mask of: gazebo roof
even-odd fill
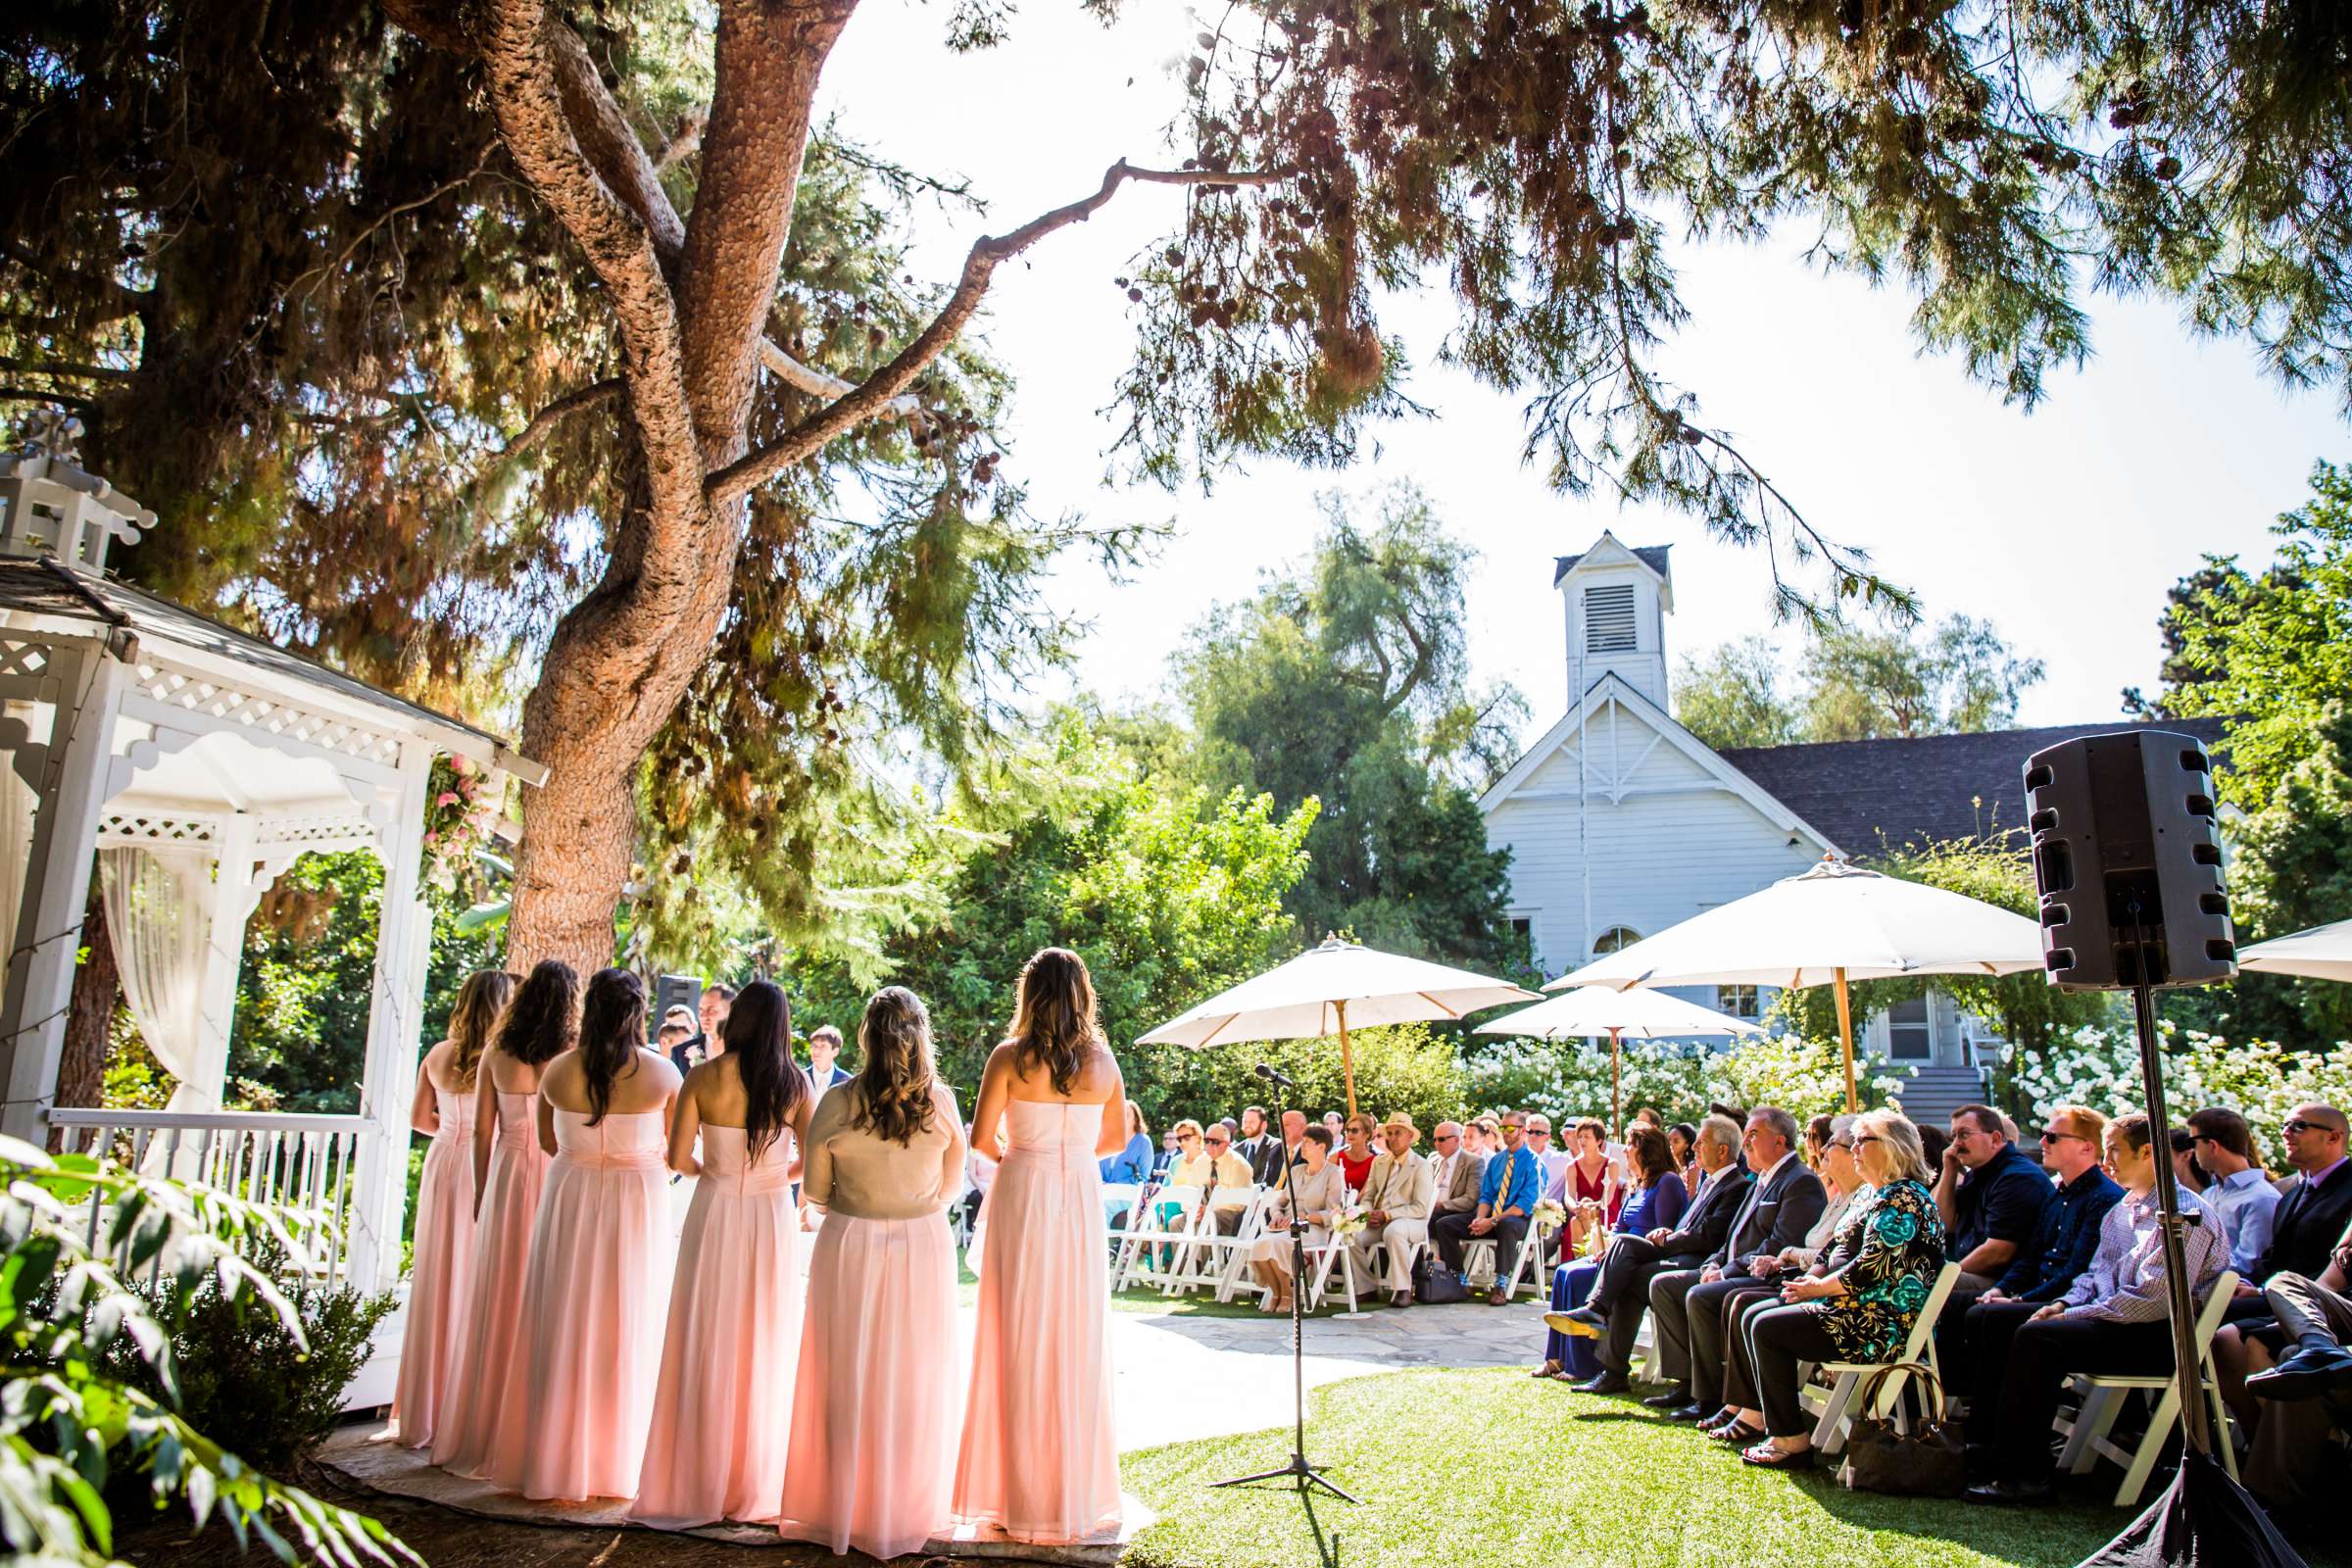
[[[545,770],[521,756],[506,738],[458,718],[376,688],[325,664],[228,626],[172,602],[122,583],[94,576],[55,559],[0,559],[0,611],[93,626],[109,626],[205,658],[232,661],[279,689],[295,686],[362,704],[398,727],[422,736],[440,748],[537,784]]]

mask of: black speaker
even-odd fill
[[[2047,975],[2060,988],[2085,990],[2197,985],[2231,978],[2237,968],[2227,901],[2210,762],[2203,745],[2190,736],[2156,729],[2082,737],[2035,753],[2026,762],[2024,776]]]
[[[700,977],[665,973],[658,976],[650,1025],[657,1035],[661,1022],[670,1005],[682,1004],[691,1010],[697,1009],[704,985]]]

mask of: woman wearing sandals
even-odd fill
[[[1294,1210],[1309,1225],[1305,1243],[1310,1250],[1331,1244],[1331,1225],[1347,1203],[1343,1161],[1333,1155],[1331,1134],[1325,1126],[1311,1125],[1305,1129],[1300,1150],[1304,1162],[1291,1170],[1288,1189],[1279,1192],[1266,1218],[1267,1234],[1253,1246],[1250,1261],[1260,1283],[1269,1293],[1260,1309],[1271,1314],[1291,1311],[1293,1251],[1289,1224]]]

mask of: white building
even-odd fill
[[[1859,859],[1904,844],[2003,835],[2023,829],[2022,761],[2034,751],[2069,737],[2130,727],[2115,723],[1924,738],[1712,751],[1672,716],[1666,626],[1674,605],[1667,547],[1629,548],[1605,531],[1589,551],[1556,561],[1566,647],[1567,710],[1481,800],[1490,845],[1512,851],[1510,916],[1528,932],[1538,964],[1550,977],[1805,868],[1829,853]],[[1938,995],[1872,1016],[1858,1028],[1857,1045],[1960,1096],[1975,1087],[1981,1046],[1995,1044],[1986,1025]],[[1700,987],[1679,993],[1736,1015],[1754,1017],[1771,1001],[1770,989]],[[2216,721],[2169,725],[2218,739]]]

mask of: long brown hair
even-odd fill
[[[930,1125],[935,1108],[933,1097],[934,1069],[929,1018],[923,1003],[908,989],[892,985],[870,998],[858,1032],[862,1064],[856,1082],[862,1093],[853,1125],[873,1131],[878,1137],[906,1146]]]
[[[612,1088],[645,1041],[645,992],[639,977],[622,968],[606,968],[595,973],[586,989],[580,1028],[579,1051],[590,1110],[589,1125],[597,1125],[608,1112]]]
[[[792,1061],[789,1002],[779,987],[768,981],[754,981],[735,996],[720,1032],[725,1046],[725,1059],[733,1061],[746,1095],[746,1135],[749,1159],[758,1161],[779,1136],[797,1106],[810,1092],[808,1082]]]
[[[1076,953],[1060,948],[1046,948],[1035,954],[1022,970],[1016,992],[1016,1004],[1006,1041],[1015,1047],[1014,1065],[1021,1072],[1043,1065],[1056,1095],[1071,1096],[1090,1052],[1104,1043],[1097,1014],[1097,997],[1084,961]]]
[[[510,1057],[529,1065],[541,1066],[574,1045],[577,1030],[578,987],[575,971],[560,959],[541,960],[516,990],[497,1029],[496,1047]]]
[[[1642,1188],[1654,1187],[1663,1176],[1675,1169],[1667,1134],[1650,1124],[1636,1124],[1625,1141],[1628,1159],[1640,1171]]]
[[[482,970],[469,975],[460,989],[453,1006],[447,1037],[454,1047],[450,1060],[451,1077],[461,1092],[474,1089],[479,1061],[519,983],[517,976],[502,970]]]

